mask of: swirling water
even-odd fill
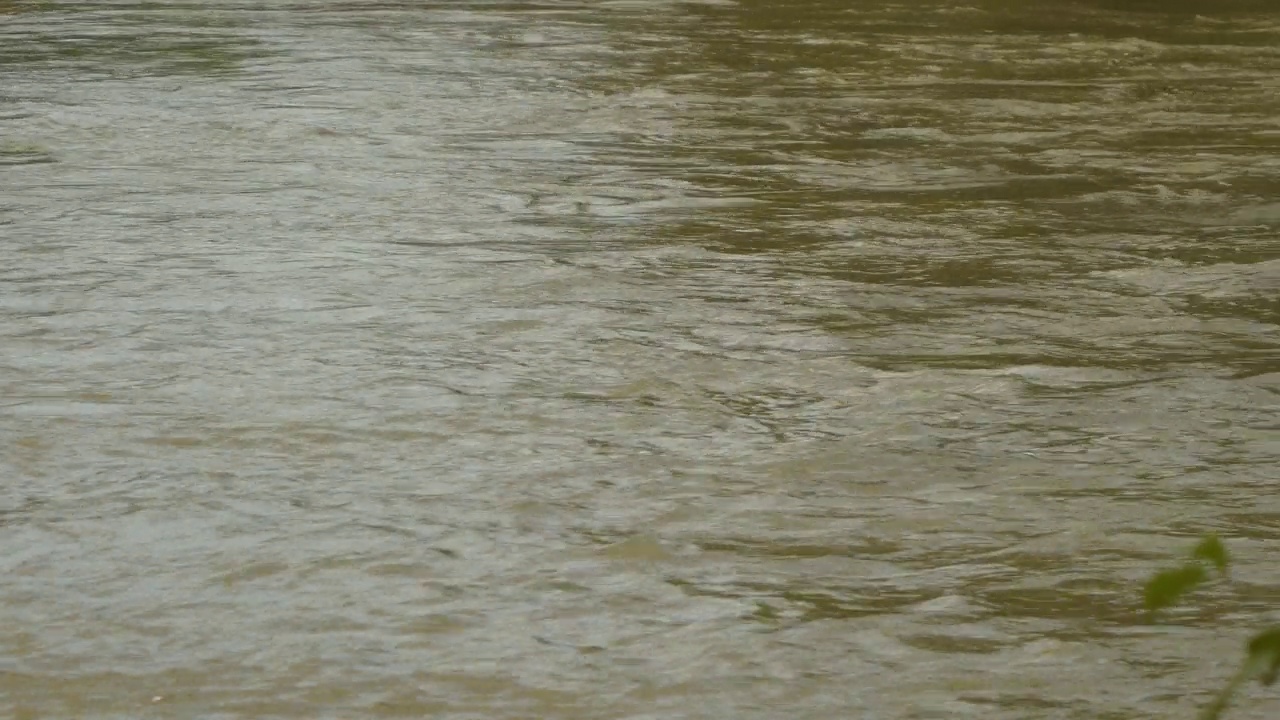
[[[349,2],[0,2],[0,589],[0,706],[7,717],[871,718],[1186,717],[1227,676],[1250,629],[1277,616],[1280,458],[1280,16],[1267,3],[1112,0]],[[1235,576],[1163,626],[1144,625],[1136,585],[1206,531],[1220,532],[1236,556]],[[1237,717],[1271,717],[1276,697],[1261,690],[1242,698]]]

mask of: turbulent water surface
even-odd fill
[[[1270,2],[1109,0],[350,2],[319,0],[121,2],[0,2],[0,715],[17,718],[1025,718],[1186,718],[1232,673],[1243,640],[1280,605],[1280,12]],[[1140,582],[1207,531],[1219,531],[1236,557],[1232,582],[1211,587],[1163,626],[1143,623]],[[1249,690],[1235,717],[1274,717],[1276,692]]]

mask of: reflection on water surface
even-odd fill
[[[344,3],[310,2],[0,3],[0,396],[3,707],[13,717],[957,717],[1188,717],[1228,673],[1244,637],[1275,612],[1280,388],[1280,51],[1280,19],[1265,2],[1054,2]],[[1143,625],[1136,583],[1205,530],[1221,532],[1237,557],[1236,578],[1166,626]],[[1235,717],[1265,717],[1274,698],[1259,691],[1235,707]]]

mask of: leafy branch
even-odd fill
[[[1147,583],[1144,590],[1144,603],[1149,619],[1155,620],[1159,612],[1176,604],[1210,579],[1212,569],[1223,579],[1229,578],[1230,558],[1221,540],[1214,534],[1202,539],[1193,549],[1188,560],[1177,567],[1157,572]],[[1199,716],[1200,720],[1218,720],[1222,715],[1241,686],[1255,679],[1265,686],[1271,686],[1280,674],[1280,626],[1273,626],[1254,635],[1247,644],[1245,661],[1237,672]]]

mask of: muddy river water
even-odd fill
[[[1280,616],[1280,9],[1250,0],[841,0],[336,2],[328,0],[124,2],[0,2],[0,716],[19,718],[876,719],[1187,718],[1232,671],[1251,629]],[[1211,585],[1163,625],[1143,622],[1140,583],[1206,532],[1219,532],[1235,556],[1232,582]],[[1234,717],[1275,717],[1277,691],[1248,690]]]

